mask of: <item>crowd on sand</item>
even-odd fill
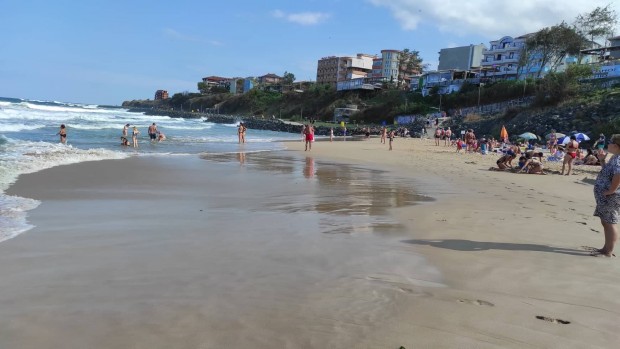
[[[454,147],[456,152],[477,153],[482,155],[493,154],[497,155],[496,165],[488,170],[543,175],[550,173],[555,173],[568,176],[573,174],[575,167],[587,167],[596,173],[593,190],[596,205],[593,215],[599,217],[604,231],[604,243],[603,247],[591,251],[592,256],[615,257],[614,248],[618,238],[617,224],[620,218],[620,134],[612,135],[608,142],[604,134],[600,134],[598,139],[593,142],[589,142],[575,134],[558,138],[555,130],[551,130],[545,138],[546,142],[539,143],[537,139],[527,141],[518,139],[512,144],[507,137],[497,139],[490,137],[477,137],[472,129],[468,129],[462,136],[455,136],[451,129],[437,126],[434,134],[435,146]],[[547,164],[559,170],[549,171],[545,168]]]

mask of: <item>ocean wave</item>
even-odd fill
[[[38,129],[46,127],[45,125],[39,124],[32,125],[18,124],[0,124],[0,132],[18,132],[26,130],[31,130]]]
[[[69,145],[65,145],[58,143],[40,142],[16,140],[7,137],[6,143],[2,145],[2,149],[3,156],[0,160],[0,192],[4,192],[17,178],[21,174],[31,173],[56,166],[88,161],[93,161],[111,159],[120,159],[125,158],[129,155],[122,152],[100,148],[86,149],[79,149]]]
[[[27,212],[39,206],[40,201],[27,198],[25,198],[0,194],[0,226],[3,228],[0,231],[0,242],[10,239],[32,228],[32,226],[26,221]]]
[[[167,129],[184,130],[203,130],[210,129],[214,126],[212,125],[205,125],[189,126],[185,126],[165,125],[160,125],[162,129],[163,128]]]
[[[21,105],[25,108],[32,110],[37,110],[49,112],[79,113],[105,113],[109,114],[118,113],[118,110],[105,109],[95,108],[85,108],[80,106],[58,105],[48,105],[38,104],[27,102],[22,102]]]

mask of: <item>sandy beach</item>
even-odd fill
[[[0,348],[398,348],[614,348],[620,341],[617,320],[620,316],[620,262],[616,259],[590,257],[586,247],[602,247],[602,227],[593,213],[592,183],[598,168],[577,166],[573,176],[520,174],[488,171],[498,155],[456,154],[454,148],[435,146],[432,140],[395,138],[393,152],[375,138],[363,141],[317,142],[305,153],[301,142],[287,142],[288,151],[179,157],[146,157],[83,163],[53,168],[20,177],[7,193],[43,201],[27,218],[36,228],[0,244]]]

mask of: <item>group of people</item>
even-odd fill
[[[121,146],[128,146],[132,145],[134,148],[138,148],[138,137],[140,132],[135,124],[132,128],[132,136],[131,134],[132,141],[130,145],[128,138],[128,132],[131,125],[128,122],[123,128],[121,139]],[[166,137],[163,132],[159,131],[157,128],[156,122],[149,126],[148,131],[149,138],[151,142],[160,142],[166,140]]]
[[[591,148],[587,148],[585,157],[574,134],[562,145],[558,145],[553,131],[548,146],[552,155],[548,159],[554,161],[563,161],[561,175],[570,175],[574,163],[602,166],[598,174],[593,189],[596,206],[593,215],[599,217],[604,233],[604,242],[603,246],[592,251],[591,256],[615,257],[614,249],[619,236],[617,225],[620,219],[620,134],[614,134],[608,143],[603,133]],[[519,158],[519,173],[544,174],[543,153],[530,150]],[[497,161],[497,170],[506,170],[512,168],[512,162],[520,152],[520,147],[510,147]],[[606,160],[608,153],[612,157]],[[607,152],[604,151],[607,145]]]

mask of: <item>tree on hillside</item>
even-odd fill
[[[199,92],[203,94],[207,94],[209,91],[209,87],[207,84],[207,83],[201,81],[197,83],[197,88],[199,91]]]
[[[283,75],[282,82],[285,85],[291,85],[295,80],[295,75],[286,71],[285,71]]]
[[[543,28],[526,39],[526,42],[520,56],[519,67],[529,67],[534,64],[540,66],[537,76],[540,77],[544,67],[550,66],[551,71],[555,71],[561,62],[569,55],[578,55],[580,51],[584,46],[585,38],[581,35],[573,28],[562,22],[561,24],[550,27]]]
[[[421,73],[426,66],[420,56],[418,51],[412,50],[405,48],[399,53],[398,62],[399,66],[398,83],[399,86],[402,86],[405,80],[409,80],[409,76]]]
[[[612,9],[610,3],[604,7],[598,7],[589,13],[581,14],[576,17],[573,24],[577,31],[578,32],[585,37],[589,38],[590,41],[595,41],[595,39],[602,39],[601,44],[605,45],[608,37],[614,36],[614,31],[618,24],[618,14]]]

